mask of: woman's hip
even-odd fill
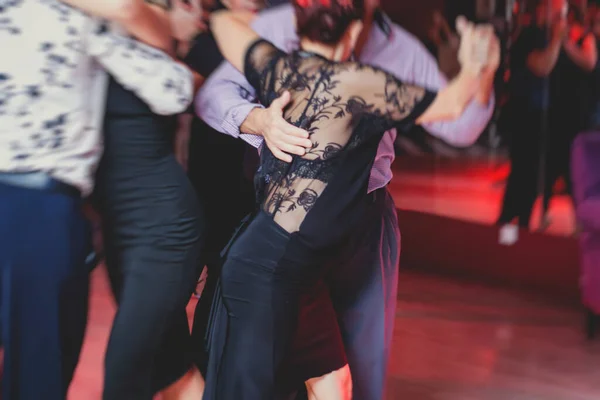
[[[272,217],[263,212],[259,212],[242,226],[230,245],[224,252],[225,260],[221,275],[224,295],[231,289],[235,288],[234,292],[243,292],[249,295],[255,292],[266,292],[268,288],[274,296],[278,293],[282,296],[297,296],[312,288],[323,274],[325,262],[321,251],[317,252],[302,244],[296,235],[288,233],[274,221]]]

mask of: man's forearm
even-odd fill
[[[246,118],[242,123],[240,127],[240,133],[253,135],[262,136],[262,132],[264,132],[264,128],[262,124],[263,119],[262,118],[261,113],[265,112],[263,108],[255,107],[257,108],[252,109]]]

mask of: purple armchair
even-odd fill
[[[582,301],[587,310],[587,331],[590,338],[596,337],[600,320],[600,132],[590,132],[578,135],[573,144],[572,153],[572,174],[573,190],[577,219],[582,228],[580,236],[581,260],[581,281]]]

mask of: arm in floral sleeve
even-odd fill
[[[126,36],[111,31],[107,25],[98,25],[90,34],[88,42],[88,51],[108,73],[127,89],[132,91],[150,107],[153,112],[162,115],[176,114],[185,111],[191,103],[193,96],[193,75],[184,65],[178,63],[166,54]]]

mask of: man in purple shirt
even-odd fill
[[[374,204],[365,217],[360,229],[338,254],[326,280],[327,285],[337,311],[352,372],[354,398],[358,400],[381,400],[384,396],[385,380],[395,315],[400,245],[400,235],[394,202],[386,188],[392,177],[391,165],[395,157],[394,148],[396,131],[389,131],[382,139],[372,170],[368,189]],[[231,65],[224,63],[207,79],[196,100],[196,113],[212,127],[229,135],[240,138],[258,148],[264,140],[274,154],[283,160],[291,161],[291,154],[302,154],[311,144],[306,133],[286,123],[281,112],[290,96],[283,96],[267,109],[254,102],[254,90]],[[401,79],[436,90],[447,84],[435,61],[417,39],[390,21],[374,4],[365,24],[365,41],[360,47],[360,59],[366,63],[386,69]],[[490,66],[483,75],[481,92],[459,119],[451,122],[439,122],[424,127],[432,134],[456,146],[471,145],[487,125],[494,108],[491,87],[496,66]],[[259,34],[284,50],[291,51],[298,47],[293,8],[287,4],[262,12],[252,26]]]

